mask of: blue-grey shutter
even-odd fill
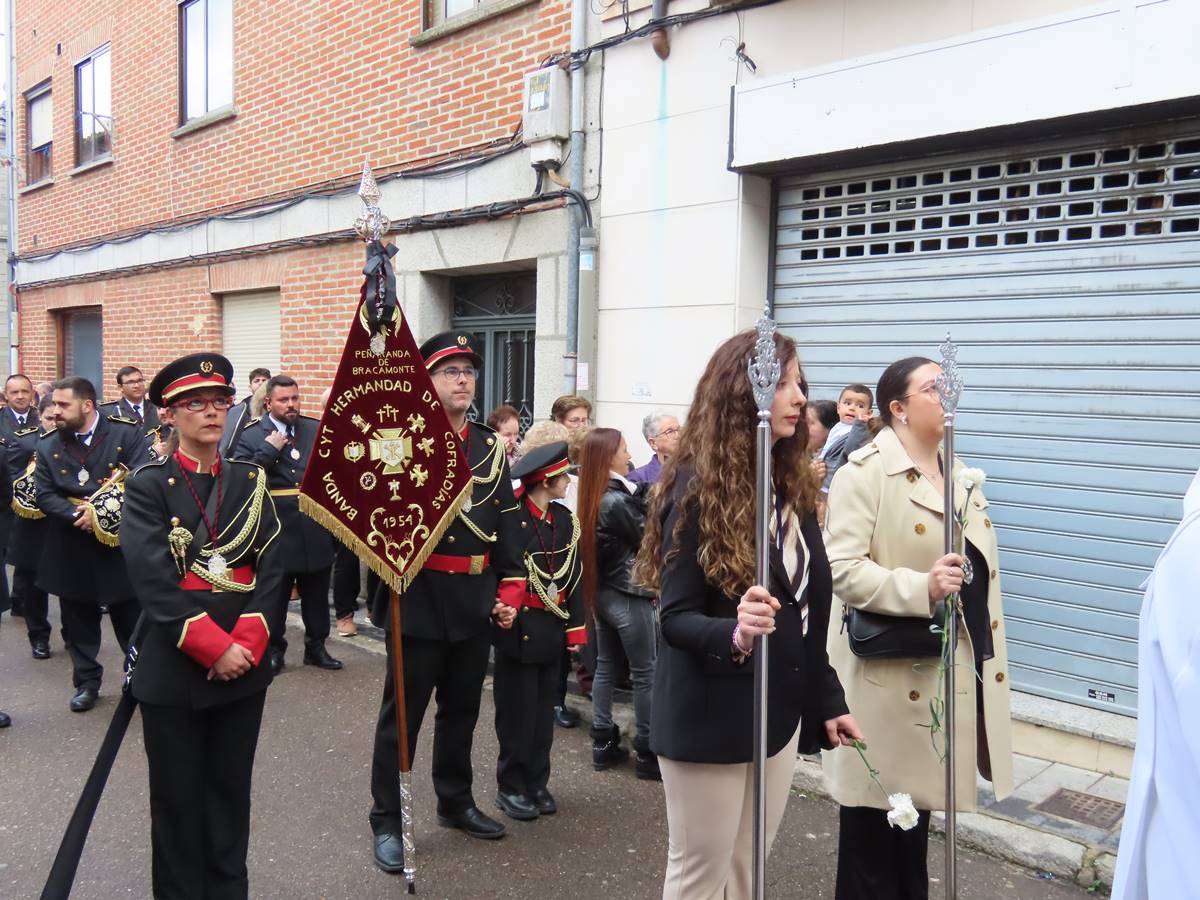
[[[991,517],[998,527],[1012,681],[1019,690],[1130,714],[1136,710],[1137,619],[1143,582],[1181,513],[1181,498],[1200,461],[1200,124],[1192,122],[1167,132],[1147,130],[858,170],[779,179],[774,300],[778,321],[797,340],[814,398],[836,398],[841,385],[859,380],[873,386],[888,363],[915,353],[934,357],[948,329],[959,345],[966,385],[958,420],[959,456],[987,471]]]

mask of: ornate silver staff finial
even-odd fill
[[[362,178],[357,193],[366,207],[364,213],[357,218],[354,224],[354,230],[365,242],[377,241],[386,233],[390,226],[390,221],[383,213],[379,205],[381,193],[368,161],[364,159]]]
[[[958,348],[952,341],[948,330],[945,341],[939,347],[942,357],[941,364],[942,372],[934,383],[942,406],[945,419],[950,422],[954,418],[964,385],[957,361]]]
[[[769,417],[769,412],[781,374],[780,363],[776,352],[775,339],[776,325],[769,313],[769,309],[765,308],[756,325],[757,335],[753,354],[748,363],[748,373],[759,414],[760,420]]]

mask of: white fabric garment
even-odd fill
[[[818,457],[824,459],[828,451],[833,449],[850,431],[853,427],[853,423],[847,423],[839,420],[829,431],[826,442],[819,452]]]
[[[1139,625],[1139,712],[1136,749],[1112,893],[1113,900],[1168,900],[1198,896],[1193,862],[1200,843],[1200,606],[1197,602],[1200,583],[1200,471],[1185,496],[1183,519],[1163,550],[1148,581]]]

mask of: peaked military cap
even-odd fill
[[[568,454],[568,446],[566,442],[560,441],[534,448],[519,459],[511,469],[511,476],[518,479],[528,488],[567,472],[570,465]]]
[[[479,368],[483,366],[483,358],[475,348],[475,339],[472,334],[459,330],[453,330],[440,333],[430,338],[421,345],[420,352],[427,369],[431,369],[441,361],[457,355],[464,355],[470,358],[474,367]]]
[[[227,358],[217,353],[205,352],[182,357],[163,367],[152,380],[148,393],[152,403],[161,407],[170,405],[172,400],[187,392],[204,388],[218,388],[231,396],[235,394],[233,366]]]

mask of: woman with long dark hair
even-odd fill
[[[775,342],[783,373],[771,408],[773,503],[769,585],[755,585],[755,434],[758,412],[746,374],[746,361],[754,353],[755,331],[747,331],[730,338],[714,352],[697,386],[677,453],[667,462],[650,511],[636,574],[641,582],[658,590],[663,641],[654,691],[651,748],[660,756],[670,834],[663,900],[740,900],[751,895],[753,805],[753,653],[757,636],[772,634],[768,673],[767,842],[772,842],[786,806],[797,751],[809,753],[861,737],[824,650],[831,603],[831,578],[815,513],[816,483],[809,464],[805,382],[792,339],[777,335]]]
[[[972,490],[968,508],[965,487],[956,484],[956,505],[965,517],[965,556],[944,553],[943,494],[947,467],[940,450],[945,420],[935,383],[942,369],[928,358],[912,357],[892,363],[879,379],[877,401],[884,428],[837,471],[830,490],[826,537],[835,593],[845,606],[878,616],[916,620],[927,639],[938,603],[959,592],[963,605],[956,659],[958,700],[955,730],[959,811],[976,809],[976,771],[992,782],[998,800],[1012,791],[1012,770],[1007,666],[996,537],[982,492]],[[825,773],[832,795],[841,804],[836,900],[923,900],[928,897],[927,850],[930,810],[944,808],[945,786],[939,734],[931,734],[931,705],[939,695],[941,676],[936,655],[863,658],[852,653],[847,630],[829,633],[829,656],[845,689],[848,701],[873,740],[871,761],[882,773],[889,790],[908,793],[919,813],[917,826],[908,832],[888,826],[887,799],[871,780],[856,753],[843,750],[825,754]],[[955,459],[949,477],[958,477],[963,465]]]
[[[600,771],[622,761],[628,754],[621,746],[619,730],[612,720],[612,698],[617,651],[622,647],[627,658],[634,689],[636,774],[640,779],[659,779],[658,765],[650,746],[651,697],[657,654],[653,594],[638,584],[631,573],[645,530],[646,485],[637,486],[627,480],[629,453],[620,431],[597,427],[588,433],[581,448],[578,505],[581,533],[580,545],[585,600],[594,611],[597,659],[592,688],[593,712],[593,767]]]

